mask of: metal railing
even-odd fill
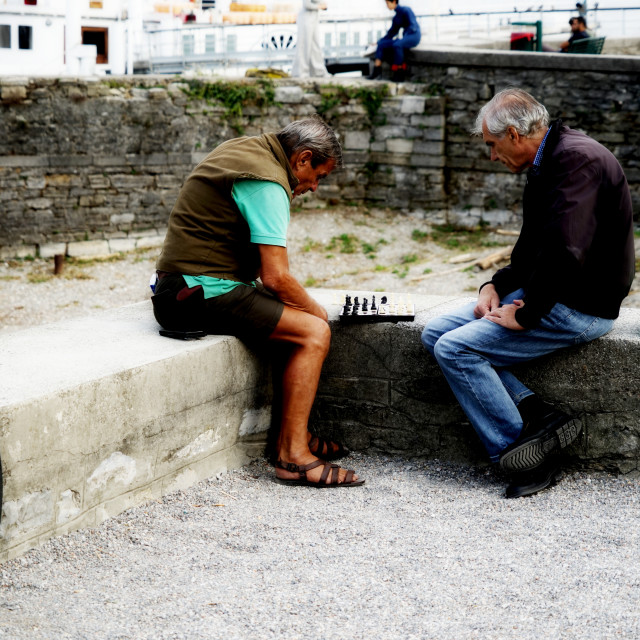
[[[146,60],[150,71],[156,73],[173,73],[196,68],[212,68],[220,72],[255,66],[278,66],[289,69],[293,60],[297,28],[295,24],[240,25],[230,24],[188,24],[179,27],[148,29],[146,33],[147,43],[137,51],[137,60]],[[509,32],[523,30],[517,23],[542,21],[544,35],[569,35],[568,19],[576,12],[570,10],[551,9],[534,11],[503,11],[471,12],[456,14],[421,14],[417,16],[423,33],[423,43],[464,45],[480,41],[509,42]],[[364,52],[368,44],[375,42],[388,30],[390,23],[388,17],[365,17],[321,18],[321,34],[326,59],[337,63],[348,60],[364,60]],[[609,36],[640,34],[640,8],[598,8],[588,12],[588,24],[593,34]]]

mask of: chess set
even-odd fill
[[[389,322],[411,321],[415,319],[415,307],[409,296],[396,298],[395,294],[383,295],[378,299],[374,293],[355,296],[347,294],[339,314],[340,322],[353,324],[362,323]]]

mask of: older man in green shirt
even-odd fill
[[[166,330],[199,330],[207,333],[235,335],[249,344],[269,342],[280,346],[285,360],[282,379],[281,424],[276,449],[276,478],[283,483],[323,488],[359,486],[364,482],[355,473],[328,462],[345,454],[342,446],[310,436],[307,424],[330,341],[326,310],[310,296],[289,271],[286,237],[291,199],[317,187],[319,182],[342,163],[342,152],[335,133],[317,116],[292,123],[277,133],[231,140],[214,149],[195,169],[185,182],[172,211],[163,250],[157,263],[158,281],[153,299],[155,317]]]

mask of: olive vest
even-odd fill
[[[298,182],[282,147],[274,134],[265,134],[260,136],[237,138],[223,143],[211,152],[194,170],[184,183],[170,216],[166,238],[156,266],[159,271],[189,275],[203,275],[248,283],[258,277],[260,265],[259,248],[250,242],[250,230],[232,197],[233,183],[238,179],[253,179],[278,183],[285,189],[291,202],[293,189]]]

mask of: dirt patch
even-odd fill
[[[482,270],[473,265],[476,260],[497,252],[513,244],[515,237],[487,231],[456,231],[431,226],[420,216],[377,209],[369,210],[353,207],[343,207],[323,210],[298,211],[292,214],[289,238],[290,263],[292,271],[305,286],[350,290],[391,291],[441,295],[461,294],[474,295],[480,285],[491,277],[494,269]]]
[[[383,210],[341,206],[324,209],[297,209],[292,212],[289,234],[289,260],[292,273],[307,287],[338,289],[349,291],[379,291],[418,294],[474,296],[482,283],[490,279],[497,265],[482,270],[475,263],[480,259],[503,250],[515,242],[516,236],[490,230],[464,231],[431,226],[420,216]],[[148,285],[158,250],[121,254],[115,259],[77,264],[67,263],[62,276],[53,276],[53,260],[17,260],[0,263],[0,332],[84,315],[149,299],[151,293]],[[640,307],[640,284],[637,277],[631,294],[625,301],[625,306]]]

